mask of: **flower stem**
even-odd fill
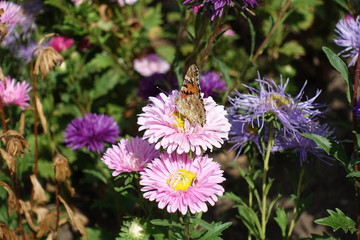
[[[298,182],[296,192],[296,196],[295,205],[293,211],[293,215],[290,224],[287,236],[286,235],[286,240],[290,239],[292,232],[297,221],[299,216],[297,215],[299,214],[298,210],[300,199],[301,189],[304,173],[304,165],[302,165],[300,170]]]
[[[271,38],[278,26],[283,20],[283,17],[285,14],[290,5],[291,1],[292,0],[287,0],[284,7],[278,16],[278,17],[272,28],[269,33],[263,41],[259,47],[255,54],[251,60],[251,62],[254,62],[260,55],[266,46],[268,42]]]
[[[7,131],[6,120],[5,114],[1,98],[0,101],[0,105],[1,117],[2,125],[3,133],[5,133]]]
[[[36,91],[36,82],[35,77],[33,72],[34,68],[34,63],[32,60],[31,65],[31,71],[30,69],[32,84],[33,97],[34,111],[34,129],[33,127],[34,135],[35,152],[34,161],[34,165],[33,172],[35,176],[37,176],[38,170],[38,156],[39,158],[38,149],[38,127],[37,129],[38,121],[38,115]],[[34,205],[34,187],[32,187],[30,199],[30,203],[33,208]]]
[[[190,236],[190,223],[188,214],[190,213],[188,213],[183,217],[184,223],[184,227],[186,228],[184,228],[186,240],[190,240],[191,239]]]
[[[358,150],[356,132],[357,134],[357,119],[356,117],[354,108],[356,105],[357,100],[358,96],[358,91],[360,72],[360,51],[359,49],[358,57],[356,65],[354,82],[353,87],[353,92],[352,105],[353,109],[352,114],[352,121],[354,134],[353,138],[354,152],[354,156],[356,160],[358,156]],[[360,180],[359,178],[355,178],[356,197],[357,199],[357,239],[360,240]],[[359,167],[357,163],[354,166],[354,172],[359,171]]]
[[[268,140],[266,152],[264,160],[263,170],[262,179],[262,187],[261,216],[261,240],[265,240],[266,236],[267,213],[267,208],[266,204],[268,191],[267,186],[268,188],[267,181],[267,174],[269,167],[269,163],[271,150],[274,144],[273,127],[270,123]]]

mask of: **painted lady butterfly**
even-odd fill
[[[185,76],[183,82],[180,95],[176,100],[176,105],[179,112],[181,114],[192,123],[198,123],[203,127],[206,122],[206,112],[203,99],[201,95],[200,82],[200,76],[198,67],[194,64],[189,67]]]

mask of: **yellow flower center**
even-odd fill
[[[188,188],[194,184],[196,179],[196,174],[187,170],[183,169],[178,169],[177,172],[171,174],[167,180],[167,184],[173,189],[177,191],[179,191],[180,190],[185,192]]]
[[[178,112],[174,112],[172,115],[176,117],[176,120],[175,120],[177,124],[174,124],[175,129],[177,127],[178,127],[182,129],[184,129],[184,119],[183,115]]]
[[[292,102],[291,100],[283,96],[282,96],[275,94],[271,94],[268,98],[268,102],[274,102],[276,106],[280,108],[280,107],[289,106]]]
[[[247,124],[245,128],[245,131],[250,134],[253,135],[257,134],[258,132],[258,128],[252,127],[251,124]]]

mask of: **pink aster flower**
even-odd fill
[[[28,94],[31,90],[31,88],[29,84],[25,81],[21,82],[17,82],[16,80],[11,78],[10,76],[6,76],[5,78],[5,82],[1,81],[0,82],[0,98],[2,102],[3,105],[7,105],[12,104],[17,105],[24,111],[26,106],[30,106],[28,102],[30,98]]]
[[[142,171],[147,163],[159,156],[159,151],[155,150],[154,146],[148,143],[149,142],[138,137],[130,139],[123,139],[117,144],[108,149],[102,158],[102,161],[111,169],[115,170],[112,175],[115,176],[123,172]]]
[[[150,54],[140,59],[135,59],[134,62],[134,68],[137,72],[143,76],[150,76],[156,73],[164,73],[168,72],[170,68],[170,64],[163,59],[159,56],[155,54]]]
[[[220,168],[220,165],[207,156],[197,156],[191,160],[187,154],[168,154],[164,153],[149,164],[141,174],[141,179],[140,183],[143,187],[141,189],[144,193],[144,198],[158,202],[158,207],[163,210],[167,205],[167,210],[170,214],[179,210],[184,216],[189,209],[191,213],[206,212],[208,209],[206,202],[213,206],[218,199],[218,196],[222,196],[224,192],[224,188],[219,184],[224,181],[223,172]]]
[[[53,47],[57,52],[60,52],[69,49],[74,43],[74,39],[65,37],[63,36],[59,36],[52,38],[49,43],[49,45]]]
[[[138,122],[140,126],[139,130],[145,130],[143,138],[148,140],[151,143],[156,143],[155,148],[159,150],[162,146],[169,154],[175,151],[179,154],[186,153],[190,151],[194,152],[198,155],[200,155],[202,151],[211,150],[215,147],[220,148],[224,141],[224,139],[228,139],[228,134],[231,125],[226,117],[227,113],[223,106],[216,104],[212,97],[204,98],[204,101],[206,113],[206,122],[203,127],[196,123],[191,123],[188,119],[184,118],[177,112],[175,100],[179,95],[179,91],[175,90],[168,96],[161,92],[157,98],[153,97],[149,98],[150,103],[143,108],[143,113],[139,115]]]

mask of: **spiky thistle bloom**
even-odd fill
[[[196,123],[192,123],[185,118],[184,118],[177,112],[175,99],[179,96],[179,91],[175,90],[168,96],[161,92],[158,98],[152,97],[149,98],[150,103],[143,108],[143,113],[139,115],[138,122],[140,131],[145,130],[143,138],[148,140],[151,143],[156,143],[155,148],[157,149],[164,148],[169,154],[175,151],[179,154],[186,153],[191,151],[199,155],[202,151],[211,150],[215,147],[220,148],[221,146],[228,137],[228,133],[230,129],[230,123],[226,117],[227,113],[223,106],[216,104],[214,100],[210,97],[204,99],[206,114],[206,124],[202,127]]]
[[[147,77],[144,77],[140,80],[138,90],[138,94],[142,99],[146,100],[151,96],[157,96],[161,91],[165,91],[168,89],[177,89],[178,87],[178,83],[176,78],[175,77],[168,74],[163,74],[157,73]]]
[[[196,14],[200,7],[209,13],[212,21],[217,17],[222,17],[225,8],[228,7],[233,7],[237,1],[231,0],[205,0],[207,1],[199,0],[185,0],[182,4],[192,3],[194,9],[195,7],[196,9]],[[242,1],[245,6],[249,6],[253,7],[258,4],[256,0],[242,0]]]
[[[222,196],[224,192],[224,188],[220,185],[225,179],[219,165],[206,155],[202,156],[196,156],[191,160],[187,154],[180,155],[175,153],[171,154],[164,153],[149,164],[141,173],[141,179],[140,183],[143,187],[141,189],[144,193],[144,197],[149,200],[158,202],[158,207],[163,210],[166,206],[168,212],[171,213],[178,211],[185,215],[189,209],[190,213],[206,212],[208,208],[206,202],[213,206],[218,199],[218,196]]]
[[[3,105],[7,105],[12,104],[16,105],[20,107],[20,109],[25,110],[25,106],[29,106],[28,100],[29,102],[30,98],[28,94],[31,90],[30,86],[26,81],[18,82],[14,79],[13,80],[10,76],[6,76],[4,81],[0,81],[0,98],[2,102]]]
[[[144,169],[145,165],[154,159],[154,158],[159,156],[159,151],[155,150],[154,145],[147,143],[149,142],[138,137],[130,139],[121,139],[118,144],[113,146],[107,150],[101,160],[111,169],[114,169],[113,176],[115,176],[123,172],[127,172],[140,171]]]
[[[137,72],[143,76],[150,76],[156,73],[164,73],[168,72],[170,68],[170,64],[164,60],[164,59],[159,56],[155,54],[150,54],[140,59],[135,59],[133,65],[134,63],[134,68]]]
[[[286,135],[286,136],[281,133],[276,137],[274,149],[275,151],[287,149],[291,149],[293,153],[298,153],[299,155],[300,164],[308,161],[308,156],[309,154],[313,156],[317,159],[319,159],[329,164],[328,160],[335,160],[327,154],[323,149],[317,148],[317,144],[311,139],[302,136],[301,133],[307,133],[316,134],[323,137],[327,137],[332,135],[333,131],[325,124],[321,124],[315,120],[304,126],[294,135]]]
[[[218,96],[218,92],[221,91],[225,91],[226,89],[225,82],[221,80],[221,74],[217,74],[216,72],[210,71],[211,72],[206,72],[201,74],[200,80],[200,84],[202,92],[204,93],[204,97],[213,96]]]
[[[78,149],[84,147],[91,151],[95,151],[99,153],[104,150],[105,142],[114,143],[116,138],[119,136],[119,129],[116,123],[113,118],[104,114],[97,114],[89,113],[81,117],[76,118],[71,121],[67,126],[64,135],[65,141],[63,142],[67,143],[67,147],[71,147],[73,150]]]
[[[349,14],[344,17],[344,18],[339,20],[336,26],[335,32],[337,33],[337,37],[333,40],[336,44],[342,47],[346,48],[337,54],[342,56],[352,58],[348,66],[354,66],[357,60],[360,47],[360,20],[359,16],[355,18],[355,17]]]
[[[318,108],[323,106],[314,102],[320,93],[319,89],[314,97],[301,102],[306,82],[295,98],[285,92],[289,79],[283,84],[282,78],[278,86],[273,79],[265,78],[261,79],[260,75],[256,81],[259,85],[259,90],[245,85],[251,94],[243,94],[235,91],[235,97],[228,99],[233,106],[228,109],[232,125],[232,130],[230,134],[230,142],[236,143],[236,147],[240,149],[247,140],[253,141],[259,147],[257,135],[259,131],[267,130],[269,121],[274,121],[279,124],[276,135],[280,132],[285,136],[295,136],[299,133],[303,126],[312,122],[311,118],[323,114]]]
[[[73,45],[75,40],[73,38],[69,38],[62,36],[56,36],[50,40],[49,45],[53,47],[57,52],[60,52],[68,49]]]

